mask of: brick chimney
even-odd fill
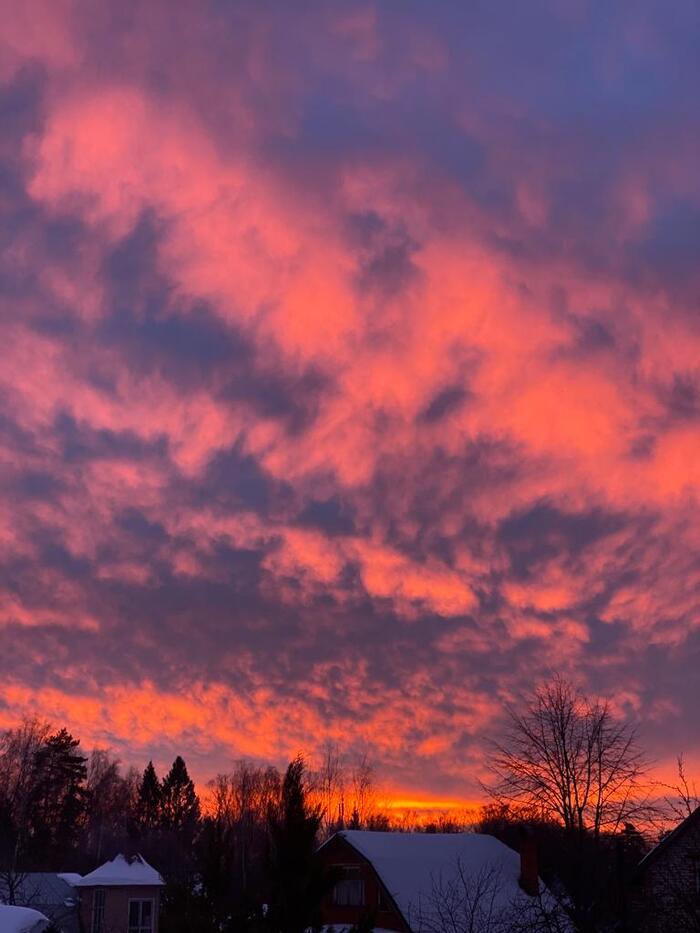
[[[537,849],[534,837],[529,827],[523,826],[520,832],[520,872],[519,883],[523,891],[530,896],[536,896],[539,891],[539,883]]]

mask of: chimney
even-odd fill
[[[519,883],[524,892],[533,897],[539,893],[539,883],[537,850],[534,837],[529,827],[523,826],[520,832],[520,874]]]

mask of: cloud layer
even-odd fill
[[[263,2],[97,3],[35,0],[8,14],[0,51],[0,500],[0,721],[8,723],[27,710],[66,720],[87,740],[119,747],[128,760],[188,748],[201,778],[240,755],[283,758],[332,736],[352,750],[371,746],[387,785],[402,794],[473,798],[483,766],[484,738],[497,728],[503,704],[556,668],[640,719],[645,740],[661,763],[697,744],[697,669],[700,656],[700,222],[697,9],[681,2],[672,19],[657,1],[617,10],[595,3],[476,4]]]

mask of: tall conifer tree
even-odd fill
[[[161,788],[161,803],[162,823],[165,829],[189,836],[194,835],[200,818],[200,804],[193,782],[188,773],[186,765],[182,757],[178,755],[175,760],[169,772],[163,780]]]
[[[152,761],[150,761],[144,770],[138,792],[137,809],[137,817],[139,828],[143,831],[152,831],[160,826],[162,817],[162,787]]]
[[[288,767],[283,783],[279,810],[271,810],[269,817],[270,851],[269,866],[272,900],[267,918],[271,929],[278,933],[299,933],[320,927],[320,902],[335,880],[335,876],[325,870],[314,854],[322,815],[321,807],[308,804],[305,783],[305,763],[302,756],[297,756]]]
[[[66,856],[69,851],[75,848],[79,831],[85,815],[87,801],[86,780],[87,773],[86,758],[79,752],[80,740],[75,738],[63,727],[59,732],[49,736],[36,753],[34,764],[36,779],[32,794],[31,819],[32,846],[39,863],[49,863],[58,852]]]

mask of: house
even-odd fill
[[[42,933],[49,925],[49,920],[37,910],[18,906],[0,905],[0,932],[5,933]]]
[[[445,928],[472,929],[477,933],[493,929],[516,912],[520,918],[528,912],[543,918],[558,913],[557,905],[538,877],[536,851],[531,839],[525,839],[520,855],[492,836],[473,833],[443,834],[339,831],[324,843],[317,852],[325,868],[334,871],[337,881],[322,905],[322,921],[326,927],[346,929],[360,923],[401,933],[434,933]]]
[[[75,887],[79,894],[79,915],[83,930],[87,933],[158,933],[158,925],[161,889],[164,883],[159,873],[140,856],[129,859],[120,854],[75,882]]]
[[[686,930],[700,930],[700,806],[670,832],[641,860],[637,870],[635,890],[633,895],[637,929],[642,933],[679,933]]]
[[[12,899],[15,905],[19,905],[36,910],[47,917],[61,933],[80,933],[78,910],[78,894],[74,887],[75,882],[81,877],[76,874],[61,874],[46,872],[16,873],[12,880]],[[0,879],[0,901],[6,902],[10,899],[9,878],[3,875]]]

